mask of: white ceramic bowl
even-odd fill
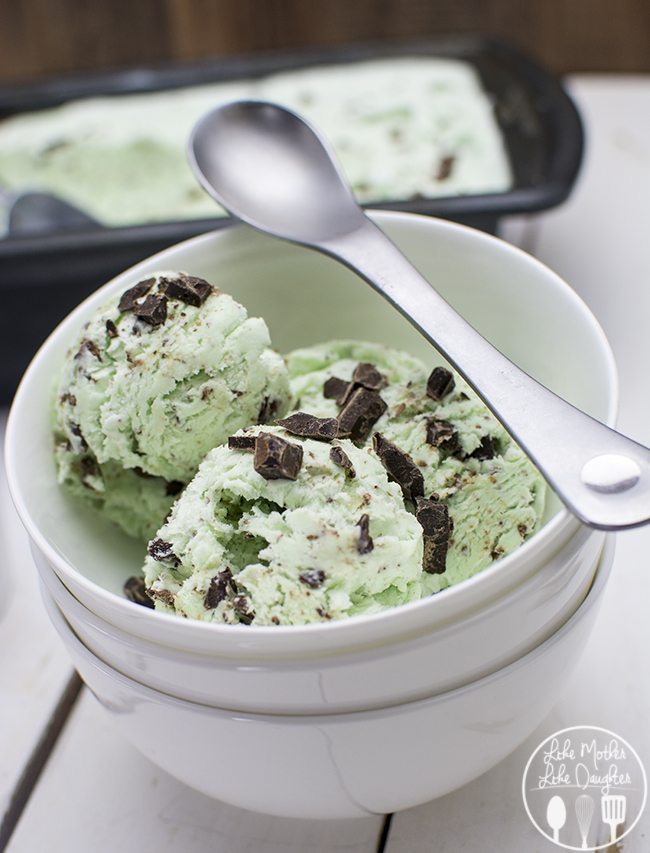
[[[69,500],[57,486],[48,429],[53,376],[79,326],[108,296],[157,268],[183,268],[214,282],[268,321],[275,344],[281,351],[335,337],[371,338],[411,352],[433,362],[433,350],[392,307],[341,265],[305,249],[277,242],[242,227],[211,233],[168,249],[113,280],[83,303],[51,335],[32,362],[17,393],[7,426],[7,475],[14,502],[35,546],[77,599],[109,623],[140,638],[182,650],[230,658],[240,662],[309,659],[404,642],[478,612],[537,573],[561,548],[568,547],[568,566],[573,565],[572,553],[584,544],[579,523],[554,499],[550,500],[545,527],[519,549],[467,581],[427,599],[377,614],[320,625],[283,627],[229,626],[194,622],[138,608],[120,595],[124,579],[140,570],[142,547],[116,534],[115,528]],[[612,424],[616,407],[616,377],[611,352],[599,326],[582,301],[563,281],[530,256],[489,235],[448,222],[406,214],[374,213],[374,218],[460,312],[526,370],[594,416]],[[502,624],[503,635],[516,644],[521,621],[518,617],[513,625]]]
[[[113,670],[88,651],[77,638],[44,588],[43,593],[49,614],[84,681],[113,718],[118,728],[145,756],[177,778],[208,795],[247,809],[278,815],[305,818],[341,818],[396,811],[439,797],[473,780],[513,751],[539,724],[555,702],[589,636],[611,568],[613,541],[610,537],[589,595],[564,626],[536,649],[509,666],[467,686],[430,699],[367,712],[321,716],[282,716],[241,714],[176,699],[143,686]]]
[[[580,544],[572,539],[534,575],[475,614],[439,628],[434,625],[423,635],[390,645],[324,657],[314,655],[305,660],[237,660],[177,650],[144,640],[106,622],[75,599],[36,549],[33,555],[42,581],[78,637],[93,654],[113,668],[143,684],[182,699],[233,710],[262,713],[322,714],[369,709],[407,702],[453,689],[486,675],[521,657],[557,630],[575,612],[590,588],[604,542],[604,534],[594,535],[585,529],[579,535]]]

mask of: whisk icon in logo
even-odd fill
[[[578,726],[559,731],[546,738],[535,750],[527,763],[522,780],[522,795],[527,814],[538,831],[556,846],[567,850],[586,851],[604,850],[632,833],[645,807],[647,798],[647,779],[644,767],[637,753],[630,744],[614,732],[593,726]]]

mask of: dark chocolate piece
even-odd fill
[[[183,489],[185,485],[183,482],[175,480],[166,482],[165,493],[168,496],[174,496],[179,494]]]
[[[355,368],[352,377],[352,381],[355,385],[364,387],[368,389],[377,391],[384,386],[384,377],[372,363],[359,363]]]
[[[429,397],[436,401],[439,401],[453,390],[455,386],[455,381],[452,373],[444,367],[435,367],[428,378],[426,392]]]
[[[303,457],[303,450],[301,446],[288,442],[281,438],[270,433],[260,432],[257,437],[254,456],[254,469],[266,479],[286,479],[295,480],[300,470]]]
[[[155,278],[149,278],[138,283],[125,291],[122,295],[118,304],[118,311],[123,312],[131,310],[137,306],[139,300],[150,291],[155,282]]]
[[[77,402],[75,395],[69,392],[64,392],[60,397],[60,403],[68,402],[70,405],[75,406]]]
[[[255,450],[256,440],[256,436],[252,435],[241,435],[237,436],[228,436],[228,448],[235,450]]]
[[[343,449],[339,446],[334,446],[330,449],[330,453],[329,455],[332,462],[345,470],[346,478],[353,479],[356,477],[356,472],[350,459]]]
[[[453,425],[447,421],[436,419],[429,419],[427,423],[426,437],[427,443],[450,455],[457,454],[461,449],[459,438],[458,434]]]
[[[387,409],[387,405],[377,392],[362,387],[355,390],[338,416],[339,437],[350,437],[353,441],[360,442],[365,440],[375,424]]]
[[[172,544],[161,539],[157,538],[149,541],[147,550],[149,555],[156,561],[170,564],[174,567],[181,566],[181,561],[173,551]]]
[[[435,574],[445,573],[449,539],[454,528],[446,505],[432,499],[416,498],[416,518],[422,527],[424,547],[423,556],[423,570],[428,573]]]
[[[351,384],[337,377],[331,377],[325,381],[323,388],[323,394],[326,399],[335,399],[341,406],[341,402],[347,394],[350,385]]]
[[[79,425],[75,423],[70,423],[69,427],[71,432],[74,436],[78,438],[81,450],[89,449],[87,443],[82,433]]]
[[[374,547],[374,543],[372,538],[369,533],[369,523],[370,519],[368,514],[363,514],[357,523],[360,528],[359,537],[357,543],[357,550],[359,554],[366,554],[372,551]]]
[[[321,440],[330,441],[336,437],[338,433],[338,421],[334,418],[319,418],[303,412],[298,412],[283,419],[276,421],[277,425],[282,427],[291,433],[299,436]]]
[[[154,603],[146,591],[143,577],[133,576],[127,579],[123,585],[123,591],[127,599],[139,605],[153,609]]]
[[[455,156],[451,155],[442,158],[439,163],[436,175],[436,181],[442,181],[447,180],[451,174],[456,160]]]
[[[422,473],[409,454],[405,453],[394,444],[386,439],[381,433],[376,433],[373,437],[373,447],[387,472],[390,479],[397,483],[401,487],[405,500],[412,500],[424,495],[424,482]]]
[[[153,599],[159,600],[172,607],[175,605],[175,596],[170,590],[164,589],[147,588],[146,593]]]
[[[80,466],[84,477],[87,476],[94,476],[98,475],[99,471],[98,466],[96,461],[93,457],[89,456],[83,456],[80,460]]]
[[[88,339],[84,339],[81,343],[78,351],[74,358],[79,358],[83,355],[84,351],[90,352],[98,361],[102,361],[101,352],[99,348],[92,340]]]
[[[175,278],[165,279],[161,282],[161,292],[163,292],[170,298],[178,299],[186,304],[193,306],[198,307],[206,300],[213,290],[212,286],[206,281],[198,277],[186,276],[179,276]]]
[[[299,577],[300,581],[306,585],[314,589],[319,588],[323,583],[326,577],[325,571],[318,569],[309,569],[300,574]]]
[[[236,593],[237,591],[230,568],[227,567],[212,578],[209,586],[204,598],[204,605],[205,609],[215,609],[220,602],[228,598],[229,592]]]
[[[105,324],[106,331],[109,338],[114,338],[118,336],[118,332],[117,328],[115,324],[112,320],[108,319]]]
[[[134,306],[133,310],[137,318],[147,324],[154,327],[163,324],[167,317],[167,298],[162,294],[149,294],[143,302]]]
[[[496,454],[496,449],[492,436],[487,435],[482,437],[479,447],[474,450],[469,456],[469,458],[474,458],[480,460],[485,460],[492,459]]]
[[[274,418],[278,408],[278,401],[267,396],[263,401],[258,414],[258,423],[262,424],[266,424],[272,421]]]
[[[242,594],[234,595],[233,602],[233,607],[238,616],[240,623],[247,624],[251,624],[255,616],[255,612],[249,609],[250,603],[247,597]]]

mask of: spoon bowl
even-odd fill
[[[335,238],[362,226],[364,215],[354,199],[336,162],[333,154],[308,124],[293,113],[264,102],[242,101],[228,105],[227,110],[214,110],[202,118],[193,129],[189,150],[190,161],[195,174],[206,191],[213,196],[217,186],[220,203],[240,219],[261,230],[279,237],[307,244]],[[239,178],[244,171],[248,175],[245,183]]]

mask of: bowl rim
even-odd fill
[[[65,559],[41,532],[31,516],[28,501],[23,493],[13,451],[20,439],[19,423],[21,411],[29,399],[32,377],[39,375],[51,349],[57,345],[61,338],[78,329],[82,318],[91,306],[102,301],[106,295],[121,286],[126,278],[134,277],[158,260],[164,268],[168,256],[215,241],[227,239],[229,234],[252,232],[249,226],[241,224],[198,236],[174,245],[143,260],[112,279],[87,297],[53,330],[32,359],[17,389],[7,420],[5,438],[5,469],[10,493],[20,519],[37,548],[62,578],[68,577],[94,599],[102,599],[110,608],[119,607],[126,616],[139,612],[141,620],[154,618],[162,630],[165,623],[184,624],[182,631],[214,638],[228,636],[234,640],[254,636],[258,641],[285,643],[322,635],[332,637],[336,634],[351,634],[350,642],[362,643],[365,626],[382,623],[390,637],[409,633],[409,629],[395,626],[394,635],[387,626],[408,619],[407,615],[439,608],[438,601],[453,602],[466,595],[469,590],[486,585],[497,573],[501,574],[514,563],[525,562],[528,557],[552,543],[557,547],[583,526],[564,506],[537,532],[513,552],[472,576],[431,596],[383,611],[322,623],[277,626],[231,625],[195,620],[179,620],[178,616],[140,607],[89,579]],[[602,328],[587,305],[565,281],[539,260],[501,239],[465,225],[412,213],[374,210],[368,212],[378,225],[424,226],[427,230],[461,236],[466,240],[515,257],[535,269],[563,291],[567,299],[575,304],[598,343],[607,369],[608,402],[606,424],[614,425],[618,403],[618,379],[613,353]]]
[[[160,659],[170,657],[179,665],[197,662],[202,666],[213,668],[217,665],[230,669],[240,666],[253,668],[258,672],[273,674],[282,671],[311,669],[316,662],[321,670],[341,666],[341,660],[345,656],[345,664],[360,664],[377,657],[378,647],[351,648],[349,652],[338,656],[324,655],[320,660],[317,656],[301,659],[287,659],[271,660],[236,657],[212,654],[204,651],[194,652],[165,645],[130,633],[119,626],[114,625],[79,601],[50,566],[37,566],[37,573],[40,581],[68,621],[68,610],[56,601],[59,594],[68,603],[73,618],[121,644],[130,644],[134,650],[149,655],[153,652]],[[485,606],[479,610],[470,612],[466,617],[447,623],[433,625],[432,630],[425,635],[399,637],[391,646],[381,648],[382,657],[405,652],[421,643],[423,636],[429,637],[435,635],[435,639],[448,639],[462,631],[470,630],[485,618]],[[488,606],[492,612],[496,613],[513,604],[513,599],[519,599],[519,605],[523,606],[527,591],[524,583],[515,588],[508,597],[503,596],[490,601]],[[601,544],[587,590],[588,595],[592,586],[606,547],[607,535],[604,531],[592,531],[601,537]]]
[[[406,714],[449,701],[495,683],[528,666],[536,659],[544,655],[577,626],[601,600],[612,570],[616,543],[615,537],[608,533],[603,551],[590,588],[582,602],[570,617],[548,638],[521,657],[489,674],[454,689],[416,700],[376,708],[327,714],[277,714],[230,710],[179,698],[147,686],[119,672],[92,653],[77,636],[45,587],[39,582],[43,602],[48,615],[64,644],[72,643],[79,654],[94,668],[126,690],[139,693],[144,700],[219,717],[241,721],[273,724],[319,726],[362,721],[371,721],[385,715]]]

